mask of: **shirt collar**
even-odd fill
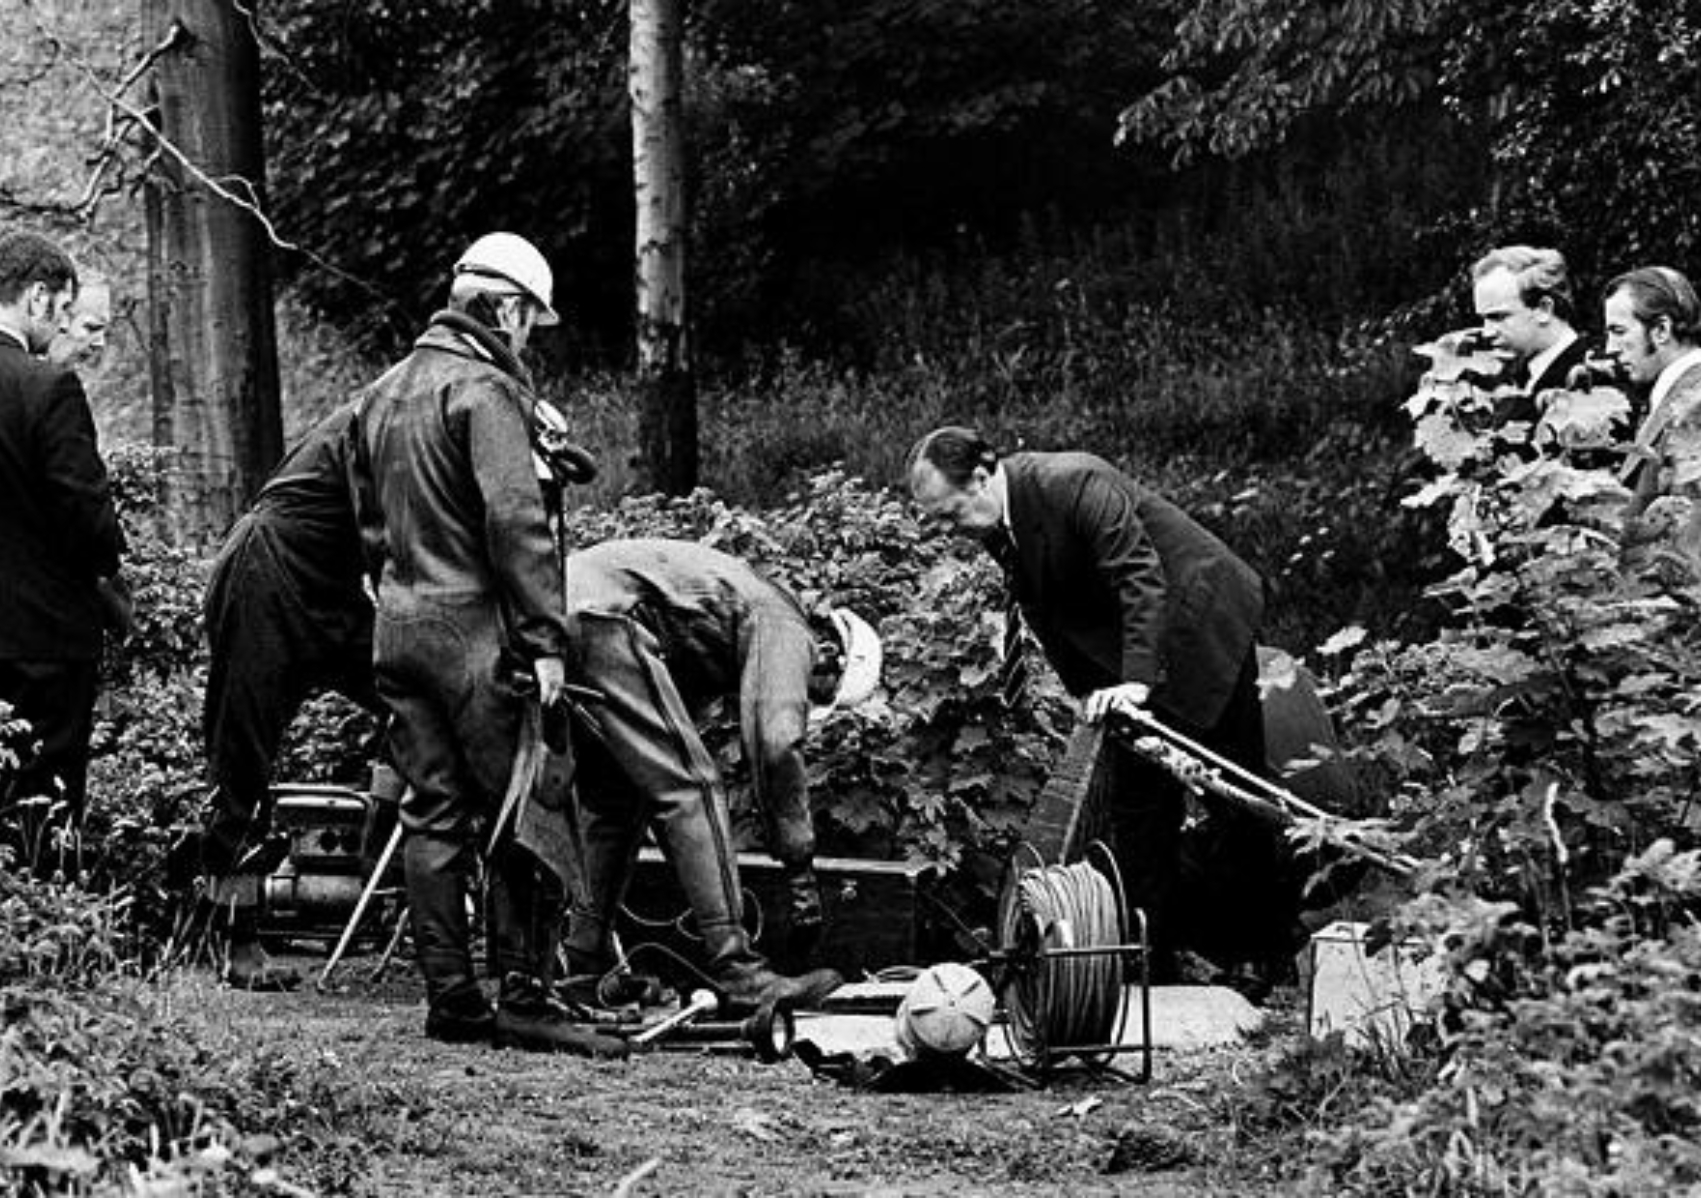
[[[1008,477],[1004,464],[999,461],[988,481],[989,488],[998,501],[1000,510],[1000,527],[1013,536],[1013,525],[1009,499]]]
[[[1568,330],[1560,339],[1528,360],[1526,367],[1526,378],[1532,385],[1555,360],[1569,348],[1572,343],[1578,340],[1578,334],[1573,330]]]
[[[1651,412],[1656,411],[1675,385],[1678,379],[1691,368],[1701,365],[1701,345],[1691,349],[1667,365],[1657,378],[1650,393],[1649,406]]]
[[[17,343],[27,354],[30,350],[27,339],[22,333],[7,326],[0,325],[0,335],[9,338]]]

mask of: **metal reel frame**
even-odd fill
[[[1111,1063],[1119,1054],[1140,1051],[1141,1069],[1135,1080],[1149,1082],[1152,1071],[1149,950],[1145,912],[1128,908],[1121,873],[1110,850],[1099,840],[1090,843],[1082,859],[1108,882],[1114,901],[1115,943],[1084,946],[1074,944],[1067,929],[1039,927],[1031,914],[1023,910],[1018,891],[1024,874],[1047,866],[1039,852],[1027,842],[1018,843],[1006,865],[998,906],[999,948],[990,959],[1002,968],[997,991],[1011,1048],[1021,1067],[1043,1078],[1068,1057],[1078,1057],[1089,1069],[1113,1071]],[[1122,968],[1111,973],[1116,985],[1114,1026],[1107,1043],[1051,1043],[1046,1026],[1063,963],[1114,955],[1118,962],[1137,959],[1140,973],[1141,1035],[1137,1044],[1122,1044],[1129,1016]],[[1032,1012],[1032,1029],[1016,1012]]]

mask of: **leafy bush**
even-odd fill
[[[611,509],[578,512],[572,536],[582,544],[624,535],[692,538],[743,558],[788,585],[809,604],[824,600],[853,607],[879,627],[886,649],[885,703],[836,715],[810,740],[811,782],[823,852],[927,860],[953,867],[977,850],[1000,855],[1044,781],[1070,718],[1054,679],[1038,688],[1038,701],[1019,713],[1004,710],[997,684],[1002,584],[992,563],[938,536],[926,536],[908,506],[836,471],[818,475],[786,505],[761,516],[731,507],[704,491],[682,500],[634,499]],[[739,760],[735,710],[723,712],[708,729],[711,746],[726,767],[734,805],[747,806],[748,772]]]
[[[1692,917],[1701,906],[1701,855],[1660,840],[1587,897],[1577,929],[1552,942],[1508,905],[1432,897],[1410,907],[1400,922],[1404,932],[1429,935],[1446,948],[1450,983],[1444,998],[1439,1068],[1432,1085],[1417,1095],[1387,1093],[1359,1107],[1359,1118],[1316,1140],[1321,1150],[1317,1180],[1327,1179],[1331,1193],[1671,1193],[1701,1186],[1700,1048],[1693,1033],[1701,1014],[1701,940]]]
[[[1388,936],[1424,940],[1445,956],[1447,986],[1436,1008],[1436,1037],[1398,1067],[1314,1046],[1262,1081],[1245,1107],[1251,1124],[1276,1131],[1303,1123],[1314,1152],[1309,1188],[1356,1194],[1652,1193],[1701,1185],[1701,1153],[1695,1149],[1701,1057],[1693,1031],[1701,1011],[1701,853],[1695,851],[1694,760],[1701,736],[1689,683],[1701,663],[1693,613],[1699,598],[1690,563],[1645,525],[1624,521],[1625,490],[1600,463],[1612,421],[1627,410],[1625,397],[1609,390],[1548,394],[1544,422],[1534,430],[1491,420],[1498,390],[1470,378],[1471,363],[1445,338],[1426,349],[1435,362],[1408,407],[1432,476],[1407,502],[1444,508],[1459,570],[1432,590],[1448,607],[1448,622],[1431,640],[1363,642],[1337,681],[1344,726],[1381,773],[1393,823],[1428,861],[1416,880],[1422,893],[1387,914]],[[1305,1101],[1352,1095],[1337,1117],[1308,1122]],[[1331,654],[1354,644],[1346,635],[1327,646]]]

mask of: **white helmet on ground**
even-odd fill
[[[810,714],[813,719],[821,719],[836,709],[856,707],[871,697],[880,683],[883,649],[878,633],[866,620],[848,609],[834,608],[828,615],[839,642],[841,673],[831,700],[824,705],[813,708]]]
[[[483,291],[495,294],[524,294],[537,303],[541,310],[536,323],[544,327],[559,324],[559,318],[553,307],[553,274],[543,255],[526,239],[510,232],[494,232],[478,238],[455,263],[453,288],[457,291]]]
[[[995,1015],[996,1001],[990,986],[980,972],[962,963],[946,962],[928,967],[913,980],[895,1016],[895,1036],[898,1046],[911,1059],[928,1055],[965,1056],[981,1043]]]

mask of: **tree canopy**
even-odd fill
[[[1490,6],[1466,0],[1208,0],[1176,24],[1162,84],[1135,99],[1121,116],[1123,138],[1165,146],[1182,162],[1202,152],[1234,157],[1279,142],[1308,117],[1416,108],[1428,97],[1439,97],[1465,127],[1480,130],[1497,173],[1490,203],[1470,213],[1481,240],[1535,240],[1559,246],[1586,271],[1596,273],[1639,262],[1662,261],[1693,269],[1701,237],[1701,86],[1701,19],[1687,0],[1522,0]]]

